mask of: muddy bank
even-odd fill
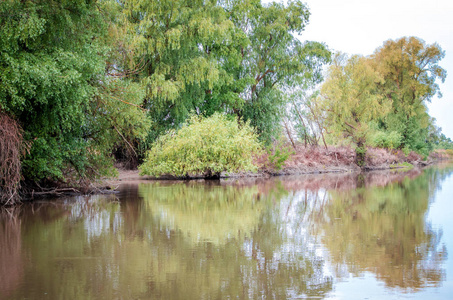
[[[366,171],[401,169],[421,168],[441,161],[449,159],[449,157],[435,152],[424,161],[420,155],[413,152],[406,155],[400,150],[390,150],[378,148],[368,148],[365,168],[361,168],[355,164],[355,152],[352,148],[344,147],[330,147],[327,149],[319,147],[309,147],[307,148],[300,146],[296,150],[283,165],[281,169],[275,169],[272,165],[268,163],[269,159],[265,155],[259,158],[256,163],[261,166],[256,173],[249,172],[237,173],[222,173],[220,178],[248,178],[296,175],[332,173],[355,173]],[[165,176],[158,178],[150,176],[140,176],[138,170],[126,170],[119,168],[119,177],[104,180],[105,183],[115,186],[122,182],[131,182],[147,180],[173,180],[179,179],[171,176]],[[200,179],[200,177],[191,177],[188,179]]]
[[[342,173],[355,174],[366,171],[401,169],[409,170],[413,168],[418,169],[450,158],[442,152],[434,152],[425,161],[417,154],[413,152],[408,155],[404,155],[401,150],[389,150],[377,148],[368,148],[365,168],[358,167],[355,163],[355,150],[346,147],[312,148],[299,147],[287,160],[281,168],[277,169],[269,162],[269,158],[264,155],[257,159],[256,163],[261,166],[256,173],[247,172],[239,173],[222,173],[220,177],[224,180],[228,178],[242,180],[249,178],[253,181],[260,178],[266,178],[280,176],[299,176],[307,174],[338,174]],[[118,176],[113,178],[103,178],[94,182],[89,182],[79,187],[67,186],[61,186],[57,188],[43,188],[32,190],[23,197],[24,202],[45,197],[57,197],[67,195],[96,194],[115,193],[120,185],[131,184],[152,180],[176,180],[181,179],[170,176],[157,178],[150,176],[141,176],[138,170],[128,170],[118,166]],[[190,177],[185,179],[204,179],[201,177]]]

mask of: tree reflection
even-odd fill
[[[325,260],[323,256],[317,253],[319,243],[316,236],[311,235],[310,228],[311,219],[310,213],[323,200],[318,193],[309,192],[305,191],[292,193],[276,202],[273,208],[266,211],[262,218],[260,225],[250,241],[249,255],[257,264],[254,273],[254,284],[261,293],[255,294],[253,298],[261,297],[274,299],[285,298],[324,298],[333,288],[333,278],[325,274],[324,270]]]
[[[433,230],[430,225],[425,222],[425,217],[431,197],[439,185],[442,178],[452,170],[445,171],[433,169],[427,169],[421,175],[412,179],[406,178],[400,178],[393,183],[382,187],[376,186],[367,186],[366,179],[357,179],[362,187],[350,190],[334,190],[329,192],[331,199],[330,203],[324,209],[323,219],[318,222],[323,235],[323,242],[330,252],[338,277],[347,276],[349,272],[358,275],[365,271],[370,271],[376,274],[378,278],[391,287],[400,287],[415,290],[428,286],[438,286],[445,277],[445,271],[442,265],[447,255],[445,246],[441,244],[442,232]]]
[[[192,183],[188,184],[158,184],[142,185],[136,193],[122,194],[120,203],[114,196],[80,197],[76,200],[24,206],[17,216],[21,221],[17,237],[20,247],[11,251],[19,253],[18,259],[12,262],[20,275],[18,281],[26,283],[26,288],[19,288],[17,284],[11,287],[11,299],[34,298],[82,298],[86,299],[143,298],[175,299],[226,298],[254,299],[259,298],[287,298],[302,295],[325,295],[332,287],[332,278],[323,276],[323,258],[317,255],[306,233],[304,238],[295,237],[286,229],[291,220],[281,204],[287,193],[281,184],[272,183],[272,187],[261,185],[208,185]],[[10,273],[14,267],[7,265]],[[2,286],[3,295],[6,288]]]
[[[180,232],[194,243],[205,241],[219,245],[232,238],[240,239],[248,235],[257,227],[261,213],[265,207],[264,202],[258,200],[258,191],[256,186],[248,187],[237,187],[229,185],[225,186],[221,185],[191,182],[167,185],[161,184],[140,184],[139,191],[141,196],[156,219],[168,230],[175,230]]]
[[[209,185],[194,183],[183,183],[167,185],[140,185],[140,193],[154,218],[155,225],[149,228],[161,228],[158,235],[154,232],[153,239],[163,239],[157,251],[158,254],[150,265],[160,266],[162,270],[169,270],[153,280],[153,287],[167,297],[184,298],[184,294],[189,298],[217,297],[224,298],[285,298],[303,295],[320,296],[324,295],[332,289],[332,279],[323,275],[323,258],[314,254],[315,249],[311,249],[307,234],[302,238],[295,239],[287,231],[288,219],[282,220],[284,213],[282,209],[281,200],[287,193],[279,181],[274,181],[271,188],[254,183],[251,187],[231,185]],[[184,286],[185,290],[179,296],[174,294],[177,290],[168,289],[168,281],[163,274],[173,274],[176,286]],[[152,274],[159,274],[156,269]]]
[[[230,183],[156,182],[127,187],[119,196],[92,196],[44,204],[25,205],[12,215],[17,223],[0,220],[0,293],[12,299],[46,298],[121,299],[180,299],[229,298],[250,299],[325,298],[333,291],[333,278],[372,272],[388,286],[415,290],[431,285],[438,285],[446,277],[442,266],[447,250],[441,245],[442,232],[433,230],[425,221],[425,215],[433,195],[440,183],[453,169],[433,169],[408,173],[373,173],[358,180],[351,174],[327,176],[291,177],[270,180],[234,181]],[[332,264],[334,268],[333,275],[328,270]],[[26,288],[20,288],[20,283],[26,283]]]

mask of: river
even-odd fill
[[[453,165],[443,164],[421,170],[372,172],[364,174],[327,174],[283,177],[268,179],[253,178],[237,180],[207,181],[156,181],[123,183],[116,194],[72,197],[36,202],[2,210],[0,216],[0,299],[312,299],[451,299],[453,295],[453,259],[447,255],[453,248]]]

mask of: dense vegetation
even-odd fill
[[[143,93],[135,82],[109,75],[108,62],[116,59],[118,41],[112,38],[110,31],[117,25],[110,25],[112,3],[91,1],[1,1],[0,6],[0,110],[15,120],[21,128],[25,151],[21,158],[21,174],[25,181],[37,185],[52,181],[81,181],[103,174],[111,173],[112,167],[111,154],[114,148],[125,144],[130,145],[145,135],[149,125],[145,113],[137,105],[143,101]],[[1,192],[4,192],[3,177],[0,183]],[[1,122],[6,122],[3,113]]]
[[[147,154],[145,161],[140,168],[142,174],[157,176],[166,175],[172,175],[180,177],[196,176],[200,175],[210,177],[219,178],[221,172],[257,171],[253,161],[254,155],[259,153],[261,146],[253,129],[248,123],[240,124],[235,120],[228,120],[226,116],[217,113],[209,118],[191,117],[183,127],[176,132],[171,131],[159,138]]]
[[[354,56],[347,60],[342,55],[338,55],[329,70],[328,77],[322,87],[320,100],[324,105],[327,115],[327,119],[331,129],[351,139],[356,146],[358,163],[363,162],[366,149],[367,139],[369,145],[393,148],[400,147],[407,151],[414,150],[426,156],[432,148],[432,142],[428,142],[430,134],[434,127],[433,119],[427,113],[426,102],[431,100],[434,95],[440,91],[436,80],[445,81],[446,73],[437,63],[444,57],[444,53],[438,45],[427,45],[419,39],[412,37],[386,42],[369,57]]]
[[[264,147],[279,141],[284,131],[294,144],[294,134],[307,145],[328,144],[352,144],[357,150],[357,163],[362,164],[368,146],[396,148],[427,154],[434,148],[452,148],[452,142],[441,133],[427,112],[425,104],[439,91],[438,80],[445,80],[446,72],[437,64],[445,55],[439,45],[427,45],[421,40],[413,37],[386,42],[370,57],[336,55],[325,82],[318,92],[315,87],[323,82],[322,67],[331,62],[331,51],[321,42],[301,41],[300,37],[308,23],[310,14],[306,5],[299,0],[280,3],[262,4],[260,0],[211,0],[207,1],[169,0],[160,1],[140,0],[58,0],[23,1],[0,1],[0,119],[2,134],[11,138],[0,141],[1,150],[18,144],[16,150],[2,153],[9,156],[1,162],[0,195],[3,203],[18,199],[18,186],[36,188],[52,184],[81,185],[96,177],[115,173],[114,159],[121,159],[136,167],[146,155],[146,151],[155,148],[170,131],[179,129],[191,115],[212,116],[229,115],[254,127]],[[3,176],[15,172],[13,177]]]

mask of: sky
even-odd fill
[[[362,0],[304,0],[311,12],[310,21],[300,39],[323,42],[332,50],[350,54],[371,55],[377,47],[382,46],[383,42],[390,39],[394,40],[406,36],[415,36],[422,39],[428,44],[438,43],[445,52],[445,58],[439,63],[447,72],[447,77],[444,83],[440,83],[440,89],[443,95],[441,99],[434,97],[428,107],[430,115],[436,118],[436,123],[447,137],[453,138],[453,0],[382,0],[378,1]]]

